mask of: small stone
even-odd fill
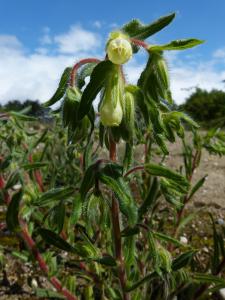
[[[184,236],[181,236],[180,238],[180,242],[184,244],[187,244],[188,243],[188,239]]]
[[[224,225],[225,223],[223,219],[222,218],[218,218],[217,222],[218,222],[219,225]]]
[[[219,292],[223,300],[224,299],[225,300],[225,288],[223,288],[219,290]]]
[[[12,190],[17,190],[21,189],[22,185],[20,184],[15,184],[12,188],[14,189]]]
[[[207,247],[203,247],[203,250],[202,248],[203,252],[208,253],[209,253],[209,251]]]
[[[33,288],[37,288],[38,287],[38,283],[36,279],[33,278],[31,282],[31,284]]]

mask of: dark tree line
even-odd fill
[[[225,126],[225,92],[223,91],[214,89],[208,92],[208,91],[198,88],[189,96],[184,104],[180,105],[180,110],[184,111],[192,117],[196,121],[206,127],[210,127],[216,125]]]
[[[18,100],[12,100],[3,105],[0,104],[0,111],[22,111],[26,109],[26,113],[27,115],[36,116],[41,116],[45,114],[49,109],[45,109],[40,103],[38,100],[32,101],[34,100],[27,100],[23,102],[22,102]]]
[[[186,99],[185,103],[179,106],[179,109],[185,112],[193,118],[194,120],[207,127],[218,125],[225,126],[225,92],[220,90],[215,89],[208,92],[208,91],[199,88],[195,88],[197,89]],[[12,100],[3,105],[0,104],[0,111],[21,111],[27,109],[26,114],[34,116],[41,116],[46,115],[49,110],[43,107],[38,100],[34,101],[30,100],[26,100],[25,102],[21,102],[18,100]]]

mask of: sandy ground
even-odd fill
[[[199,179],[206,175],[208,175],[203,187],[197,192],[193,198],[192,202],[197,206],[201,206],[206,205],[213,206],[218,209],[221,208],[225,210],[225,156],[221,157],[217,155],[211,155],[205,150],[203,150],[202,155],[201,161],[199,167],[195,170],[192,181],[192,184],[196,183]],[[173,168],[176,169],[182,164],[181,147],[180,143],[174,143],[176,144],[171,144],[170,149],[171,156],[165,162]]]

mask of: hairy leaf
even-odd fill
[[[62,75],[57,89],[54,95],[46,102],[44,104],[45,107],[48,107],[54,104],[60,100],[64,95],[66,91],[68,84],[68,83],[72,68],[71,67],[67,67],[64,71]]]
[[[71,187],[64,187],[62,188],[55,188],[50,190],[46,192],[41,194],[32,204],[35,206],[45,206],[55,201],[61,200],[65,200],[69,197],[74,193],[74,189]]]
[[[152,23],[151,23],[147,25],[142,24],[139,20],[135,19],[130,22],[122,27],[122,31],[129,35],[132,38],[143,40],[154,34],[162,29],[171,23],[175,16],[175,12],[171,14],[167,15],[160,18]]]
[[[154,45],[149,47],[149,50],[152,51],[156,51],[173,50],[183,50],[194,47],[203,43],[205,42],[202,40],[201,40],[190,38],[191,39],[175,40],[170,42],[170,43],[162,45]]]
[[[79,121],[80,120],[86,115],[87,115],[91,108],[93,102],[95,98],[102,88],[104,84],[106,79],[115,66],[108,60],[109,61],[103,61],[98,64],[94,69],[91,75],[90,80],[90,81],[87,86],[83,92],[80,103],[77,116]]]
[[[8,229],[13,232],[14,231],[18,231],[19,229],[19,221],[18,217],[19,211],[19,205],[22,198],[23,192],[21,189],[20,191],[16,193],[13,195],[6,214],[6,221]]]

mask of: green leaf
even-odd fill
[[[62,75],[57,89],[55,93],[52,97],[52,98],[48,100],[48,101],[43,104],[46,107],[48,107],[54,104],[60,100],[64,95],[66,91],[72,68],[71,67],[67,67],[64,71]]]
[[[172,265],[172,270],[175,271],[176,271],[188,265],[192,259],[194,255],[197,252],[195,251],[191,250],[181,254],[173,260]]]
[[[7,182],[5,186],[5,190],[6,190],[13,187],[15,184],[22,181],[21,175],[19,171],[17,169],[16,171],[12,173],[9,177]]]
[[[121,177],[122,177],[123,173],[123,167],[120,165],[116,163],[110,162],[108,162],[101,170],[101,174],[102,174],[115,178],[113,179],[117,179]]]
[[[224,279],[217,276],[211,275],[209,274],[195,273],[192,276],[193,280],[199,283],[207,283],[211,285],[212,283],[217,284],[221,284],[225,285],[225,281]]]
[[[157,245],[154,237],[153,232],[149,231],[148,233],[148,237],[149,253],[150,258],[151,256],[153,267],[158,271],[159,271],[160,261]]]
[[[91,108],[92,104],[92,103],[102,88],[104,84],[106,79],[111,71],[114,69],[114,65],[108,59],[107,61],[103,61],[98,64],[94,69],[91,75],[90,80],[90,81],[83,92],[80,103],[77,116],[79,121],[80,120],[86,115],[87,115]]]
[[[73,200],[73,207],[71,215],[70,222],[74,225],[76,224],[80,217],[82,212],[82,204],[80,194],[79,194],[75,196]]]
[[[121,236],[124,237],[126,237],[138,234],[140,233],[140,228],[137,226],[133,226],[135,227],[127,227],[121,232]]]
[[[81,89],[82,89],[85,84],[85,78],[89,76],[90,76],[93,71],[94,68],[96,67],[97,63],[93,62],[92,63],[88,63],[83,66],[76,76],[76,84],[80,90]]]
[[[128,186],[125,182],[123,178],[117,177],[119,178],[115,179],[102,173],[100,173],[98,177],[100,181],[108,186],[115,194],[119,202],[119,206],[121,211],[127,218],[130,225],[134,225],[136,223],[137,219],[137,207],[131,195],[131,193]]]
[[[66,93],[64,99],[63,98],[62,113],[63,123],[64,127],[71,126],[72,126],[73,130],[74,131],[78,125],[77,119],[76,117],[79,104],[81,98],[81,94],[80,90],[76,87],[68,87],[66,91]]]
[[[136,246],[135,244],[136,240],[134,234],[133,236],[129,236],[125,238],[124,243],[124,250],[125,264],[127,267],[133,265],[134,265],[135,257],[135,250]]]
[[[168,155],[169,153],[168,149],[164,140],[165,140],[164,136],[161,134],[154,134],[153,136],[156,143],[157,144],[164,155]]]
[[[156,116],[153,115],[154,118],[159,114],[159,109],[156,104],[161,102],[163,100],[173,104],[170,88],[170,84],[168,67],[162,52],[153,52],[149,57],[146,66],[141,75],[138,81],[138,86],[142,89],[145,96],[145,101],[147,106],[149,110],[152,110]],[[152,122],[154,125],[154,120],[152,121],[152,117],[150,112],[150,117]],[[155,132],[160,133],[160,130]],[[153,106],[155,102],[155,107]]]
[[[148,193],[144,201],[141,205],[138,210],[139,220],[141,220],[144,215],[145,215],[155,202],[156,200],[159,189],[159,186],[157,178],[156,177],[154,178]]]
[[[124,173],[128,171],[128,170],[131,166],[133,162],[133,145],[129,143],[126,143],[124,156],[123,161],[123,171]]]
[[[188,197],[188,201],[192,198],[197,191],[202,187],[208,175],[206,175],[200,179],[194,186],[191,191]]]
[[[87,143],[85,148],[83,158],[83,162],[84,170],[88,170],[86,169],[91,165],[92,159],[93,145],[94,145],[92,140],[90,139]]]
[[[76,249],[63,239],[57,234],[50,230],[42,228],[40,228],[39,227],[38,232],[48,245],[49,244],[55,246],[55,247],[68,252],[76,253]]]
[[[182,112],[174,111],[170,112],[169,112],[165,114],[164,113],[164,118],[170,121],[175,120],[173,121],[179,120],[183,120],[187,123],[192,127],[195,128],[199,128],[199,125],[190,117],[186,114]]]
[[[19,211],[19,205],[22,198],[23,192],[21,189],[20,191],[16,193],[13,195],[6,214],[6,218],[7,228],[11,231],[18,231],[19,229],[19,221],[18,217]]]
[[[42,162],[44,163],[40,162],[35,162],[33,163],[25,164],[21,165],[21,169],[22,168],[27,171],[31,171],[33,170],[40,169],[40,168],[48,166],[48,163],[44,162],[46,163]]]
[[[157,272],[153,272],[147,275],[143,278],[132,285],[127,287],[126,290],[128,292],[130,292],[136,289],[140,286],[146,282],[150,282],[158,277],[158,276]]]
[[[135,19],[130,22],[122,27],[122,31],[129,35],[132,38],[143,40],[154,34],[162,29],[171,23],[175,16],[175,12],[171,14],[167,15],[160,18],[152,23],[146,25],[142,24],[139,20]]]
[[[191,39],[175,40],[170,42],[170,43],[162,45],[154,45],[149,47],[149,51],[156,51],[173,50],[183,50],[194,47],[203,43],[205,42],[202,40],[201,40],[190,38]]]
[[[37,118],[30,116],[28,116],[24,114],[22,114],[18,112],[10,111],[9,114],[17,119],[21,120],[22,121],[36,121],[37,119]]]
[[[59,294],[59,293],[46,289],[38,288],[36,289],[35,290],[36,296],[39,298],[45,298],[49,299],[49,298],[54,300],[55,299],[64,299],[66,298],[62,295]]]
[[[52,189],[46,192],[41,194],[32,204],[35,206],[45,206],[53,202],[54,201],[62,200],[66,200],[69,197],[74,193],[74,189],[71,187],[65,187],[61,188],[58,188]]]
[[[188,214],[185,218],[184,216],[180,222],[179,226],[177,228],[177,233],[178,235],[182,228],[184,228],[190,221],[191,223],[191,221],[199,212],[199,210],[194,212],[190,214]]]
[[[99,165],[97,163],[93,163],[95,164],[90,165],[87,170],[86,170],[81,184],[80,189],[81,200],[84,201],[85,198],[89,190],[94,186],[96,177],[96,174],[99,168]]]
[[[47,128],[46,128],[41,135],[40,138],[38,138],[36,142],[35,141],[31,148],[34,149],[35,148],[41,143],[45,141],[45,138],[47,134],[49,129]]]
[[[159,232],[153,232],[153,235],[157,238],[161,240],[166,241],[166,242],[171,243],[179,247],[184,247],[184,243],[183,245],[181,242],[174,238]]]
[[[178,173],[173,171],[170,169],[161,165],[154,164],[152,163],[148,163],[150,164],[146,164],[145,167],[146,171],[150,173],[151,175],[164,177],[174,181],[178,184],[181,185],[188,187],[189,185],[189,184],[185,177]]]
[[[66,211],[64,202],[61,200],[59,204],[55,207],[54,212],[53,218],[54,224],[57,228],[57,232],[60,233],[62,230],[64,225],[65,215]]]
[[[217,273],[217,270],[220,263],[220,240],[219,235],[217,231],[213,216],[210,214],[209,213],[212,222],[213,228],[213,254],[211,258],[212,268],[212,273],[215,274]]]
[[[0,160],[0,171],[2,171],[9,167],[10,164],[12,160],[12,156],[10,155],[8,156],[3,160]]]
[[[101,264],[106,266],[115,267],[117,265],[116,260],[111,256],[108,255],[104,256],[100,258],[95,259],[93,260]]]

